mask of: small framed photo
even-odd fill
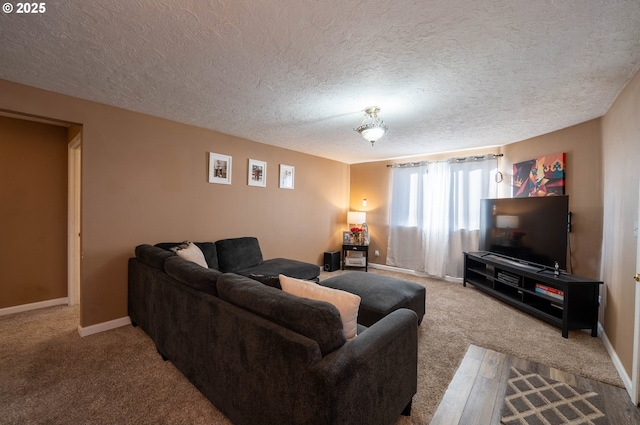
[[[232,165],[232,157],[230,156],[209,152],[209,176],[208,181],[211,183],[226,184],[231,185]]]
[[[342,237],[343,237],[342,243],[345,244],[350,244],[351,242],[351,233],[348,231],[343,231]]]
[[[282,189],[294,189],[294,181],[295,167],[290,165],[280,164],[279,187]]]
[[[248,185],[253,186],[266,187],[266,174],[267,164],[266,162],[252,159],[249,159],[248,174]]]

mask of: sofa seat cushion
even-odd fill
[[[205,268],[193,262],[172,254],[164,263],[164,269],[167,274],[180,282],[193,288],[213,295],[217,296],[217,289],[216,284],[218,279],[223,273],[210,268]]]
[[[219,266],[217,253],[216,246],[214,242],[193,242],[202,252],[205,258],[208,267],[216,270],[220,270]],[[155,244],[156,247],[169,251],[173,248],[183,243],[184,242],[164,242],[162,243]]]
[[[165,250],[157,247],[146,244],[141,244],[143,245],[138,245],[135,249],[135,254],[137,259],[148,265],[158,269],[163,270],[164,268],[164,263],[166,259],[175,255],[174,253]]]
[[[230,303],[316,341],[323,356],[336,350],[346,343],[339,311],[330,303],[299,297],[266,285],[247,277],[234,274],[224,274],[217,280],[217,290],[220,298]]]
[[[253,237],[242,237],[238,238],[223,239],[215,242],[218,258],[219,270],[225,273],[235,273],[240,270],[243,270],[260,265],[263,261],[263,256],[257,238]]]
[[[278,276],[281,274],[295,278],[309,280],[316,280],[320,273],[320,267],[314,264],[283,258],[275,258],[273,259],[265,260],[260,265],[245,269],[239,269],[234,272],[237,274],[248,276],[252,275],[265,276]]]

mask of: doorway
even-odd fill
[[[9,314],[62,304],[72,305],[80,303],[80,270],[81,248],[80,236],[81,220],[81,185],[82,125],[37,116],[29,115],[0,109],[4,138],[13,142],[10,147],[18,146],[21,150],[11,158],[17,158],[13,163],[18,164],[15,175],[24,176],[11,181],[20,181],[22,185],[7,194],[17,198],[2,200],[13,207],[4,210],[3,222],[6,231],[14,228],[22,234],[12,239],[27,240],[30,244],[36,239],[54,254],[48,257],[46,265],[34,269],[32,274],[26,277],[21,267],[9,268],[19,270],[20,279],[4,279],[11,284],[4,289],[4,303],[0,311],[0,315]],[[13,265],[26,261],[21,250],[16,250],[11,244],[10,249],[18,252],[9,258]],[[35,184],[31,184],[29,179],[35,179]],[[52,183],[49,187],[43,183]]]

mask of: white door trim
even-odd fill
[[[82,131],[68,143],[68,224],[67,228],[68,234],[68,293],[69,305],[74,305],[80,303],[80,268],[81,246],[80,224],[81,186],[81,161]]]
[[[636,239],[636,246],[635,287],[634,322],[634,336],[633,347],[632,370],[632,382],[630,394],[632,401],[636,406],[640,405],[640,319],[640,282],[637,277],[640,276],[640,237],[638,228],[640,221],[640,190],[639,192],[638,218],[634,225],[634,235]]]
[[[635,405],[640,405],[640,378],[639,374],[640,358],[640,283],[636,282],[635,301],[634,324],[633,362],[632,367],[632,384],[630,394],[632,400]],[[638,269],[640,265],[636,265],[636,269]],[[638,248],[640,251],[640,243]]]

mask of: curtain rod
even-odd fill
[[[482,155],[477,155],[465,157],[453,157],[445,160],[435,161],[423,161],[389,164],[385,167],[392,168],[402,168],[417,167],[426,165],[430,163],[439,162],[450,162],[457,163],[469,161],[481,161],[489,159],[495,159],[503,156],[503,154],[486,154]]]

